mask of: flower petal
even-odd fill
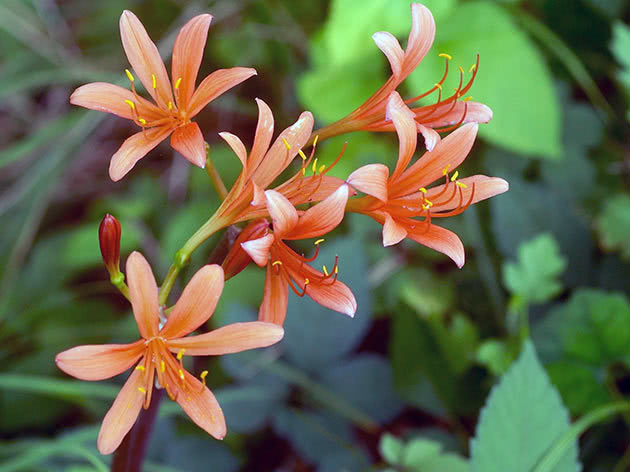
[[[216,398],[210,390],[197,379],[188,372],[184,370],[185,381],[188,388],[186,392],[182,392],[177,396],[176,400],[189,417],[201,428],[215,438],[220,440],[223,439],[227,432],[225,420],[222,410]]]
[[[388,101],[386,111],[386,117],[392,120],[396,129],[399,141],[399,153],[397,163],[391,179],[392,181],[398,178],[408,165],[416,149],[417,143],[417,127],[414,120],[415,116],[403,101],[398,92],[392,92]]]
[[[219,266],[214,264],[204,266],[198,270],[186,286],[182,294],[176,303],[166,323],[160,332],[160,336],[167,339],[178,338],[192,332],[208,320],[214,312],[224,286],[224,276],[223,269]]]
[[[440,142],[441,138],[438,132],[433,129],[429,127],[424,126],[420,124],[417,124],[418,133],[419,131],[423,135],[425,142],[425,146],[428,151],[432,151],[436,144]]]
[[[127,101],[131,101],[137,110],[138,116],[150,121],[156,120],[163,117],[163,112],[153,104],[139,96],[137,97],[129,90],[117,85],[101,82],[87,84],[79,87],[73,92],[70,98],[70,103],[79,106],[90,109],[113,114],[128,119],[134,119],[134,113]]]
[[[156,336],[158,332],[159,317],[158,294],[158,290],[156,282],[150,266],[142,254],[134,250],[127,259],[126,268],[126,272],[129,288],[129,294],[134,314],[141,336],[146,339]]]
[[[285,239],[305,239],[320,236],[333,230],[343,219],[348,198],[348,185],[344,184],[324,200],[305,211],[301,217],[299,217],[298,223],[292,231],[283,237]]]
[[[130,64],[147,91],[162,108],[167,108],[169,101],[173,101],[171,86],[166,69],[156,46],[151,40],[139,19],[132,12],[125,10],[122,14],[120,20],[120,31],[123,47]]]
[[[229,69],[222,69],[214,71],[201,82],[190,100],[188,108],[188,117],[191,118],[197,114],[210,102],[228,90],[239,84],[250,77],[256,74],[256,70],[249,68],[236,67]]]
[[[239,137],[231,133],[227,132],[220,132],[219,135],[231,148],[236,155],[242,163],[244,170],[247,165],[247,152],[245,146]]]
[[[389,171],[388,167],[382,164],[370,164],[361,167],[350,174],[346,182],[363,193],[373,196],[386,203],[388,196],[387,186],[389,175]]]
[[[184,348],[186,355],[199,356],[230,354],[252,349],[267,347],[281,340],[284,334],[283,328],[276,324],[265,322],[257,321],[230,324],[200,335],[172,340],[167,343],[167,347],[173,352],[178,352]]]
[[[171,146],[193,164],[201,168],[205,167],[206,161],[205,140],[197,123],[192,122],[175,129],[171,136]]]
[[[463,244],[456,234],[432,223],[427,231],[422,230],[417,233],[409,232],[408,237],[421,244],[438,251],[450,257],[457,265],[459,269],[465,264],[465,254]]]
[[[241,246],[258,266],[262,267],[266,266],[269,260],[269,252],[271,247],[275,240],[275,236],[272,234],[267,234],[266,236],[241,243]]]
[[[144,339],[131,344],[89,345],[78,346],[60,353],[54,358],[59,369],[70,375],[79,379],[92,381],[108,379],[125,371],[135,364],[145,350]]]
[[[273,230],[276,237],[281,239],[284,235],[290,233],[295,227],[298,221],[298,215],[296,210],[292,204],[281,194],[273,190],[265,191],[266,205],[273,222]]]
[[[167,138],[171,131],[171,128],[163,127],[158,128],[154,128],[145,132],[136,133],[125,140],[119,149],[112,157],[109,168],[109,172],[110,178],[114,181],[119,181],[134,167],[136,163],[165,139]]]
[[[405,58],[403,67],[402,76],[405,77],[411,73],[423,59],[432,46],[435,36],[435,22],[429,9],[423,5],[418,3],[411,3],[412,24],[405,52]]]
[[[202,60],[207,38],[208,30],[213,17],[208,14],[203,14],[194,17],[185,25],[181,29],[174,44],[172,56],[172,78],[174,85],[181,78],[176,94],[177,104],[180,109],[186,110],[188,103],[194,92],[197,75]]]
[[[284,270],[280,269],[276,272],[277,268],[270,263],[267,267],[263,299],[259,309],[258,319],[261,321],[272,323],[282,326],[286,317],[288,302],[288,282]]]
[[[242,243],[249,241],[253,239],[257,239],[268,234],[269,222],[265,219],[259,219],[250,222],[238,235],[234,241],[229,251],[222,264],[224,271],[225,281],[241,272],[252,260],[243,248]]]
[[[464,115],[463,123],[487,123],[493,118],[493,113],[490,107],[482,103],[476,102],[471,102],[457,101],[454,107],[452,103],[445,104],[434,111],[429,118],[437,116],[440,118],[421,123],[428,127],[435,128],[453,125],[460,122]],[[426,115],[426,110],[418,109],[419,114]]]
[[[260,99],[256,98],[257,105],[259,110],[258,119],[253,146],[251,151],[250,166],[248,170],[248,177],[256,169],[265,155],[270,145],[274,129],[274,120],[273,115],[268,105]]]
[[[448,190],[439,197],[434,196],[439,195],[444,189],[444,184],[432,188],[428,190],[426,196],[433,204],[431,211],[446,211],[454,209],[462,205],[466,205],[469,201],[474,187],[474,194],[470,204],[476,203],[502,193],[506,192],[509,188],[508,182],[503,179],[496,177],[490,177],[483,175],[477,175],[457,180],[456,181],[466,186],[459,186],[456,196],[451,197],[453,190]],[[451,183],[448,185],[452,186],[455,184]],[[460,191],[461,193],[461,204],[460,201]]]
[[[381,31],[373,34],[372,38],[378,47],[386,56],[390,64],[394,76],[399,77],[401,73],[404,59],[405,57],[405,53],[402,49],[397,39],[390,33]]]
[[[407,236],[407,231],[405,227],[399,223],[388,213],[385,213],[385,220],[383,226],[383,246],[385,247],[397,244]]]
[[[135,369],[129,377],[116,398],[112,406],[107,413],[102,423],[97,442],[98,449],[101,454],[110,454],[115,451],[134,424],[145,400],[144,394],[138,389],[144,385],[143,373]]]

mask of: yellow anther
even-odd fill
[[[439,57],[447,58],[445,59],[452,60],[452,56],[446,53],[441,53],[440,52]]]
[[[157,82],[156,77],[153,73],[152,76],[152,88],[155,89],[157,88]]]
[[[178,90],[180,86],[182,81],[182,77],[181,77],[177,79],[174,86],[175,89]]]
[[[137,366],[136,366],[135,370],[142,371],[140,372],[145,372],[146,369],[145,368],[143,365],[139,365]]]
[[[182,360],[184,354],[186,349],[183,348],[178,352],[177,357],[178,360]]]
[[[127,99],[123,101],[133,110],[135,110],[135,105],[133,101]]]
[[[467,96],[469,97],[466,97],[462,100],[465,101],[467,102],[472,100],[474,98],[471,96]]]
[[[324,264],[322,267],[323,271],[326,276],[329,276],[329,273],[326,266]]]
[[[282,265],[282,262],[279,260],[277,260],[273,262],[272,264],[273,265],[271,266]]]
[[[205,385],[205,381],[207,374],[208,376],[208,371],[206,370],[204,370],[200,375],[200,377],[203,381]]]
[[[165,361],[163,360],[161,360],[160,365],[161,372],[164,373],[166,369]]]
[[[446,175],[448,172],[450,168],[450,164],[448,164],[443,170],[443,175]]]
[[[459,181],[457,181],[456,184],[458,187],[467,188],[467,185],[466,184]]]
[[[459,66],[459,71],[460,69],[461,74],[464,74],[464,70],[462,66]]]
[[[138,387],[138,391],[142,393],[142,394],[146,394],[146,389],[142,387]]]
[[[336,267],[335,265],[335,268],[334,273],[337,274],[338,274],[339,270],[338,264]]]
[[[305,286],[309,284],[310,282],[308,278],[305,278],[304,283]]]
[[[173,110],[173,105],[172,101],[169,101],[168,104],[168,109],[169,111]]]
[[[319,239],[314,242],[314,246],[315,244],[316,246],[320,244],[326,240],[323,238]]]
[[[438,89],[442,90],[442,85],[439,83],[435,83],[434,87],[438,88]]]
[[[316,135],[313,142],[313,146],[316,146],[318,141],[319,135]]]
[[[425,194],[427,193],[427,189],[425,187],[421,187],[420,189],[419,187],[419,191],[420,191]]]
[[[431,200],[425,199],[424,198],[424,202],[428,205],[429,205],[429,207],[433,206],[433,202],[429,201]]]
[[[125,72],[130,82],[134,82],[135,79],[134,78],[133,74],[127,69],[125,69]]]
[[[147,123],[147,121],[146,120],[142,118],[138,118],[138,120],[142,125],[146,125]]]
[[[429,210],[431,207],[432,206],[428,204],[424,204],[422,205],[425,210]]]
[[[291,149],[291,146],[286,139],[287,138],[283,138],[282,140],[284,144],[288,151],[289,150]]]
[[[302,150],[299,150],[298,153],[304,162],[307,158],[307,157]]]
[[[318,170],[320,174],[323,172],[326,167],[325,164],[322,164],[319,169],[320,170]]]
[[[318,158],[315,158],[315,159],[312,166],[312,172],[315,173],[316,173],[317,169],[317,164]]]
[[[185,379],[183,370],[181,369],[178,370],[178,371],[180,379],[183,380]]]
[[[459,172],[457,171],[455,171],[450,180],[452,181],[450,182],[454,182],[456,181],[459,174]]]
[[[477,66],[476,63],[473,63],[469,69],[470,74],[471,73],[474,72]]]
[[[306,168],[302,168],[302,175],[305,175],[306,173]]]

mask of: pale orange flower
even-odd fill
[[[284,241],[316,238],[326,234],[339,225],[344,215],[349,191],[348,186],[344,184],[321,202],[302,212],[296,210],[289,200],[277,191],[271,190],[264,192],[266,203],[272,222],[272,227],[264,220],[254,222],[242,232],[252,238],[243,242],[243,238],[237,241],[231,252],[245,251],[254,262],[261,267],[266,267],[266,279],[263,300],[259,310],[259,320],[275,323],[282,325],[286,316],[289,287],[299,296],[307,295],[321,305],[353,317],[357,307],[356,301],[350,289],[337,279],[338,273],[338,263],[337,258],[329,272],[324,265],[323,273],[311,267],[308,263],[316,259],[322,239],[315,240],[316,252],[312,257],[306,258],[295,253]],[[228,265],[241,266],[242,257],[227,257]]]
[[[456,169],[464,161],[471,149],[477,134],[478,126],[475,122],[463,125],[438,143],[432,151],[427,152],[415,162],[409,165],[417,147],[417,135],[413,112],[404,103],[398,93],[393,92],[387,106],[387,112],[392,120],[399,138],[399,154],[397,164],[390,177],[388,167],[381,164],[372,164],[359,168],[349,176],[348,183],[368,195],[349,201],[347,210],[368,215],[383,225],[383,246],[396,244],[407,237],[447,255],[460,267],[465,263],[465,255],[463,246],[457,234],[432,223],[434,219],[452,216],[462,213],[472,204],[507,191],[509,187],[508,183],[500,178],[481,175],[458,179],[459,173]],[[444,177],[444,183],[430,188],[425,187]]]
[[[172,59],[171,82],[157,48],[151,40],[139,19],[131,11],[124,11],[120,19],[120,29],[123,46],[130,64],[155,103],[145,99],[136,92],[134,75],[126,69],[131,85],[131,90],[107,83],[90,83],[75,90],[70,99],[71,103],[87,108],[114,114],[134,121],[143,130],[128,138],[112,158],[109,171],[112,180],[117,181],[126,175],[140,159],[170,135],[171,146],[192,163],[204,168],[206,159],[203,136],[198,125],[191,121],[207,104],[223,93],[256,73],[255,69],[238,67],[218,70],[210,74],[195,88],[196,81],[212,16],[207,14],[194,17],[180,31],[173,47]]]
[[[433,43],[435,35],[435,24],[431,11],[420,3],[411,4],[412,22],[406,50],[403,50],[396,38],[388,32],[377,32],[372,37],[376,44],[386,56],[390,64],[392,74],[385,84],[360,106],[350,114],[334,123],[317,131],[322,139],[341,134],[359,130],[370,131],[395,131],[390,118],[386,113],[386,107],[390,94],[412,73],[429,51]],[[431,105],[412,107],[417,129],[424,136],[427,149],[431,151],[441,138],[438,132],[449,131],[466,122],[486,123],[492,119],[492,110],[484,104],[469,101],[464,96],[471,87],[477,74],[479,57],[470,69],[471,77],[464,85],[464,70],[460,67],[460,84],[451,96],[443,98],[442,86],[448,74],[448,67],[451,57],[447,54],[440,54],[446,61],[446,67],[442,79],[426,92],[405,101],[408,105],[437,92],[437,102]]]
[[[192,277],[161,329],[161,308],[158,304],[158,289],[151,269],[145,258],[139,252],[133,252],[129,257],[126,265],[130,299],[141,339],[131,344],[91,345],[79,346],[58,354],[55,359],[58,367],[65,372],[80,379],[93,381],[110,378],[136,365],[104,419],[98,437],[98,449],[103,454],[109,454],[116,449],[135,422],[141,408],[148,408],[154,384],[166,389],[170,398],[176,401],[195,423],[215,438],[222,439],[226,433],[226,425],[222,411],[215,397],[205,384],[206,371],[201,374],[201,382],[185,370],[182,355],[200,356],[219,355],[272,345],[283,337],[283,329],[275,324],[260,322],[234,323],[200,335],[185,337],[208,320],[213,313],[223,288],[224,281],[223,270],[218,265],[205,265]]]

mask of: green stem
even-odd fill
[[[117,288],[126,299],[130,301],[129,289],[125,282],[125,277],[122,272],[118,271],[118,273],[112,274],[110,278],[111,283]]]

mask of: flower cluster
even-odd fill
[[[219,355],[270,346],[282,338],[290,290],[300,297],[307,296],[321,305],[352,317],[358,306],[351,289],[340,280],[339,259],[321,270],[312,267],[325,236],[339,225],[348,211],[366,215],[383,225],[383,246],[390,246],[407,238],[446,254],[460,267],[464,264],[464,246],[456,234],[434,223],[436,219],[457,215],[475,203],[506,191],[509,184],[500,178],[477,175],[460,179],[458,167],[466,158],[475,142],[479,123],[490,121],[493,112],[486,106],[463,98],[477,75],[479,59],[470,70],[472,76],[465,85],[462,68],[460,85],[452,96],[441,97],[450,58],[446,53],[446,71],[442,80],[425,93],[404,102],[396,90],[432,47],[436,25],[428,8],[413,3],[411,30],[405,51],[390,33],[380,32],[372,36],[389,61],[393,73],[389,80],[357,110],[330,126],[314,132],[314,117],[305,111],[274,139],[274,117],[268,104],[257,98],[258,122],[250,152],[237,135],[227,132],[218,133],[239,159],[242,171],[219,207],[178,252],[170,270],[159,288],[147,260],[136,251],[127,258],[125,275],[119,269],[121,227],[114,217],[107,215],[99,231],[103,259],[113,282],[131,303],[141,339],[129,344],[79,346],[58,354],[56,364],[67,373],[84,380],[102,380],[134,368],[104,420],[97,443],[103,454],[114,452],[133,425],[142,407],[149,407],[154,387],[162,389],[202,428],[219,440],[227,433],[222,411],[206,383],[207,370],[200,373],[200,380],[185,370],[183,356]],[[134,73],[126,69],[130,89],[103,83],[91,83],[78,88],[71,96],[71,103],[130,119],[142,129],[127,139],[111,159],[110,176],[115,182],[127,174],[137,161],[170,135],[171,146],[192,163],[202,168],[208,162],[203,134],[192,118],[217,96],[257,73],[253,69],[238,67],[213,72],[196,87],[196,80],[212,16],[199,15],[184,25],[174,44],[170,79],[156,47],[133,12],[125,11],[120,20],[122,43]],[[342,179],[329,174],[343,155],[343,148],[332,165],[319,164],[315,154],[318,141],[355,130],[395,131],[400,146],[394,171],[380,163],[365,165]],[[226,280],[236,277],[251,262],[266,270],[266,279],[257,321],[230,325],[196,335],[186,336],[204,325],[213,313]],[[175,304],[168,308],[168,297],[176,278],[194,250],[210,236],[230,226],[240,227],[239,235],[228,250],[221,265],[206,265],[197,271]],[[315,252],[309,256],[296,252],[291,245],[296,240],[312,240]],[[409,106],[433,93],[439,98],[432,105]],[[418,133],[424,136],[427,152],[416,158]],[[143,98],[136,88],[135,73],[153,101]],[[276,182],[291,167],[296,171],[284,182]]]

